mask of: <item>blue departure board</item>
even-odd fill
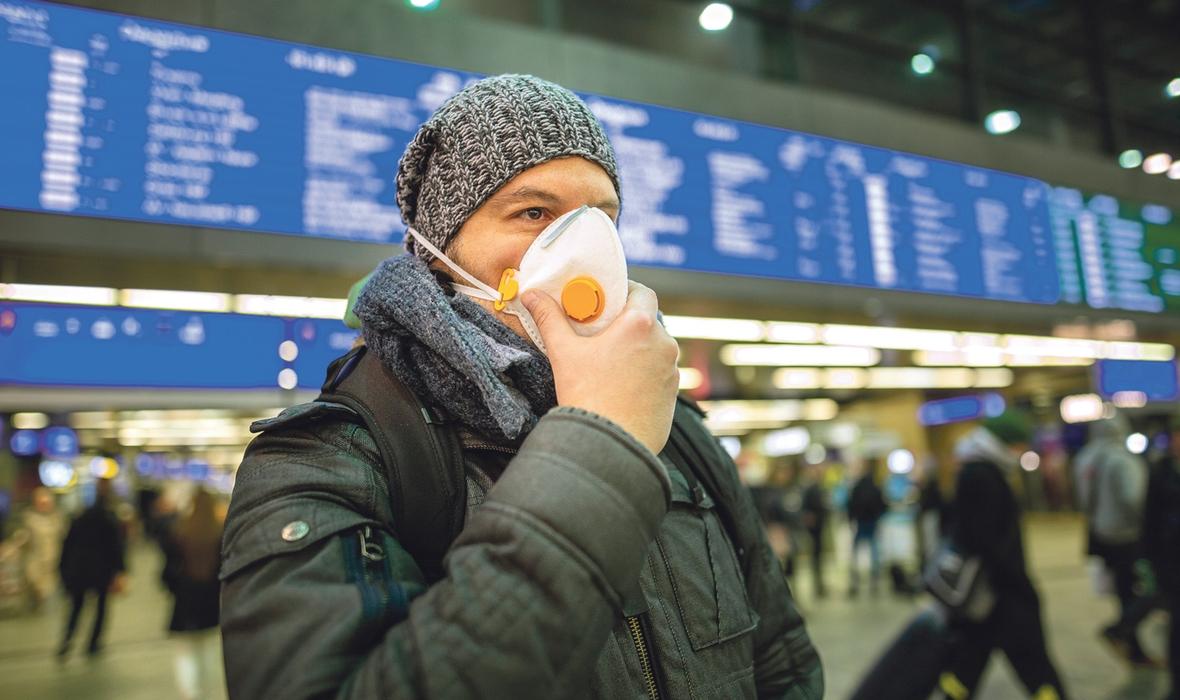
[[[43,3],[2,0],[0,4],[0,65],[21,67],[0,72],[0,92],[9,108],[0,111],[0,207],[377,242],[397,242],[405,235],[394,200],[393,178],[398,159],[419,124],[475,74],[180,25]],[[586,94],[591,109],[603,121],[618,153],[624,202],[620,231],[631,264],[687,270],[1039,303],[1057,303],[1059,287],[1046,184],[1029,178],[796,132]]]
[[[326,377],[326,369],[331,362],[349,351],[360,333],[345,326],[341,320],[315,319],[296,319],[288,321],[289,326],[288,333],[297,348],[297,356],[287,364],[296,374],[297,386],[306,389],[317,389],[321,387]]]
[[[90,387],[211,389],[277,388],[282,364],[278,347],[287,335],[285,321],[280,318],[247,315],[59,305],[0,303],[0,384]]]
[[[1111,398],[1122,392],[1142,393],[1150,401],[1174,401],[1180,397],[1180,382],[1175,361],[1111,360],[1098,360],[1094,366],[1095,384],[1100,395],[1105,398]]]

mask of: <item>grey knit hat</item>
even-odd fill
[[[440,249],[444,249],[468,218],[492,195],[520,172],[562,156],[582,156],[600,165],[610,177],[618,194],[619,186],[614,151],[602,127],[585,103],[571,91],[547,81],[528,75],[501,75],[477,81],[450,98],[419,130],[402,155],[396,180],[397,200],[403,221]],[[406,249],[429,262],[433,257],[407,234]]]

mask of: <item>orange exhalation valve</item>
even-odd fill
[[[569,317],[578,322],[589,322],[599,318],[605,307],[605,294],[602,288],[594,279],[587,277],[578,277],[568,282],[562,290],[561,301],[563,308]]]

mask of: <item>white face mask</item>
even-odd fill
[[[503,272],[498,289],[493,289],[464,270],[412,228],[407,231],[426,249],[473,286],[452,284],[456,290],[469,296],[494,302],[494,309],[517,316],[531,339],[542,352],[546,352],[540,333],[531,315],[520,301],[520,296],[529,289],[544,291],[560,303],[579,335],[593,335],[603,330],[621,313],[626,301],[628,289],[627,267],[620,239],[613,221],[601,209],[584,206],[560,217],[542,231],[525,252],[518,270],[510,267]]]

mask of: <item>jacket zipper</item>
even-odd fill
[[[360,553],[365,563],[366,578],[379,592],[379,603],[378,610],[380,614],[384,614],[389,603],[390,593],[388,584],[386,580],[384,566],[385,552],[379,543],[372,541],[372,531],[370,526],[366,525],[362,529],[357,531],[360,547]],[[374,569],[378,570],[376,580],[366,575]]]
[[[479,450],[499,452],[505,454],[516,455],[518,450],[511,448],[501,446],[487,443],[471,443],[462,445],[463,449]]]
[[[638,616],[627,616],[625,620],[637,651],[649,699],[654,700],[659,700],[660,696],[653,669],[649,648]]]

